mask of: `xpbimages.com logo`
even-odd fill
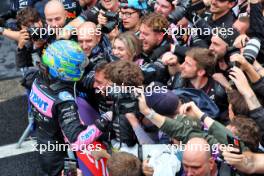
[[[109,86],[102,87],[98,87],[96,92],[102,94],[106,95],[107,96],[111,96],[121,94],[123,95],[128,94],[132,94],[137,95],[139,91],[139,90],[143,90],[145,96],[150,96],[154,93],[158,94],[163,93],[167,93],[168,91],[167,86],[146,86],[148,87],[140,86],[126,86],[122,84],[121,86],[114,83],[113,85]]]
[[[66,35],[69,36],[73,36],[80,35],[78,36],[95,35],[101,35],[101,28],[95,28],[97,29],[89,28],[82,28],[77,30],[76,28],[71,28],[71,30],[63,28],[52,28],[49,26],[41,28],[35,27],[28,28],[28,31],[30,35],[33,39],[45,39],[49,37],[50,36],[56,36],[54,35],[62,36]]]
[[[72,151],[77,152],[75,151],[79,151],[83,154],[84,154],[88,152],[94,151],[98,151],[102,150],[102,148],[101,144],[66,144],[62,144],[57,141],[55,143],[51,143],[49,140],[47,144],[32,144],[33,150],[38,152],[41,154],[42,154],[46,152],[54,152],[52,151],[66,152],[70,149]]]
[[[182,36],[188,35],[189,36],[209,36],[214,35],[227,36],[231,35],[230,36],[234,34],[234,28],[219,27],[211,28],[201,28],[189,27],[177,26],[179,27],[164,29],[165,32],[164,35],[168,35],[177,37]]]

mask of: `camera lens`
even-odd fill
[[[177,22],[183,18],[186,12],[186,9],[184,7],[178,6],[177,5],[176,9],[169,14],[168,19],[169,21],[176,24]]]
[[[257,56],[259,52],[261,44],[260,43],[259,39],[255,38],[253,38],[249,40],[246,45],[244,49],[243,55],[247,60],[249,63],[253,64],[253,63]]]
[[[35,41],[39,39],[40,38],[39,34],[40,36],[40,28],[34,27],[35,26],[28,28],[28,32],[30,36],[31,39]]]

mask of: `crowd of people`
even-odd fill
[[[70,172],[65,165],[65,158],[69,157],[78,161],[76,174],[81,175],[142,176],[181,175],[196,176],[249,175],[264,174],[264,77],[264,9],[262,0],[114,0],[60,0],[23,1],[12,1],[12,10],[0,15],[0,34],[17,42],[16,64],[23,77],[21,83],[27,89],[30,106],[36,128],[37,142],[40,146],[45,145],[69,144],[71,151],[63,150],[44,151],[39,154],[39,159],[44,175],[66,175]],[[100,144],[100,150],[88,149],[92,145]],[[15,18],[15,24],[10,24],[10,18]]]

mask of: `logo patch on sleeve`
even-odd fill
[[[61,92],[59,94],[59,99],[63,101],[75,100],[74,99],[74,98],[69,92],[65,91]]]

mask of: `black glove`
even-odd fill
[[[109,111],[101,115],[100,119],[98,119],[95,121],[95,125],[100,131],[104,132],[106,131],[108,126],[112,120],[113,116],[113,112],[111,111]]]
[[[87,89],[92,89],[93,88],[94,78],[95,72],[94,71],[90,71],[87,75],[84,76],[81,82],[82,82],[82,86]]]
[[[29,69],[25,74],[25,76],[21,79],[23,80],[20,80],[21,85],[27,89],[30,90],[32,85],[34,81],[39,75],[39,70],[35,69]]]

